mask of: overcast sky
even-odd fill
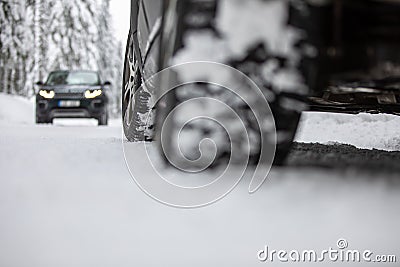
[[[114,28],[116,32],[115,35],[118,39],[122,41],[123,45],[125,45],[129,30],[130,12],[130,0],[111,0],[111,12],[113,16]]]

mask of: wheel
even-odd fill
[[[148,141],[152,139],[151,127],[151,123],[143,120],[141,114],[146,114],[149,110],[148,104],[151,97],[151,95],[142,88],[140,87],[141,83],[141,74],[139,68],[138,61],[135,55],[135,50],[133,37],[130,33],[128,40],[125,54],[123,78],[122,91],[122,119],[124,134],[129,141]]]
[[[36,124],[41,124],[45,123],[42,119],[36,116]]]
[[[304,49],[308,44],[300,29],[288,23],[287,17],[290,7],[288,2],[276,0],[272,1],[254,0],[243,3],[239,1],[223,0],[182,0],[177,3],[171,2],[174,7],[165,8],[166,12],[173,12],[179,10],[174,14],[163,14],[169,18],[173,18],[180,23],[174,23],[178,27],[168,32],[168,28],[163,28],[162,50],[167,52],[160,69],[171,66],[170,62],[177,64],[193,61],[210,61],[223,63],[236,69],[247,75],[256,83],[268,100],[274,118],[264,118],[275,122],[277,141],[274,165],[283,165],[294,139],[302,111],[307,109],[303,96],[308,94],[309,89],[306,83],[305,74],[301,67],[302,60],[311,57],[310,50]],[[216,93],[215,86],[198,84],[181,94],[178,89],[167,103],[170,107],[165,110],[171,111],[192,97],[208,97],[224,101],[239,114],[241,120],[251,136],[250,151],[251,162],[259,162],[261,136],[272,136],[272,133],[260,130],[249,107],[229,93]],[[227,156],[231,156],[229,151],[231,147],[227,139],[215,125],[204,123],[192,123],[180,131],[180,136],[188,136],[187,141],[179,147],[173,147],[173,139],[163,143],[163,153],[169,154],[168,159],[182,152],[189,158],[195,159],[199,157],[199,140],[210,138],[221,141],[216,145],[220,148],[214,163],[224,162]],[[163,111],[157,113],[157,122],[156,129],[161,129],[167,114]],[[176,127],[170,127],[162,130],[169,131],[169,136],[175,136]],[[240,147],[242,142],[237,140],[232,144]],[[176,49],[173,53],[168,54],[170,46]],[[224,124],[233,125],[229,117]],[[231,155],[240,161],[242,155]],[[245,17],[245,19],[238,20],[234,17]],[[230,103],[225,100],[234,98]],[[178,118],[180,114],[173,114]],[[269,22],[268,26],[262,24]],[[247,92],[244,87],[243,93]]]
[[[108,125],[108,115],[106,111],[105,113],[101,115],[98,119],[98,125],[100,126],[104,126]]]
[[[52,124],[53,122],[53,120],[51,119],[46,120],[46,119],[41,118],[37,116],[36,117],[36,124]]]

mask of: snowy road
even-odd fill
[[[174,209],[155,202],[140,191],[131,178],[125,165],[122,149],[121,129],[117,122],[109,127],[97,127],[90,121],[59,121],[53,126],[37,126],[25,120],[5,121],[0,126],[0,266],[12,267],[33,266],[264,266],[271,263],[259,263],[256,253],[267,245],[272,249],[298,250],[313,249],[318,251],[335,247],[338,238],[346,238],[350,249],[370,250],[377,254],[395,254],[400,261],[400,215],[398,209],[400,203],[399,152],[372,152],[342,145],[321,145],[299,144],[290,156],[290,167],[273,169],[268,180],[258,193],[250,196],[247,192],[248,181],[242,182],[228,197],[209,207],[193,210]],[[303,123],[300,140],[312,139],[310,127],[316,129],[312,118]],[[378,149],[383,140],[390,140],[391,149],[397,135],[387,136],[392,130],[387,128],[383,136],[374,135]],[[136,165],[140,168],[145,152],[138,146]],[[365,129],[374,132],[376,124],[372,123]],[[308,263],[296,263],[295,266],[308,266]],[[352,159],[355,163],[353,167],[347,168]],[[323,127],[319,127],[319,134],[323,134]],[[326,128],[326,135],[332,130]],[[344,266],[354,266],[352,262]],[[386,266],[399,266],[393,263]]]

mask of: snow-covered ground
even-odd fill
[[[34,99],[29,100],[21,97],[4,94],[0,94],[0,125],[19,124],[34,124]]]
[[[391,151],[400,151],[400,116],[381,114],[359,114],[355,115],[345,114],[306,112],[302,116],[301,123],[297,134],[296,141],[310,143],[320,143],[327,144],[336,142],[346,144],[350,144],[359,148],[376,149]]]
[[[336,248],[336,241],[343,237],[349,242],[349,249],[370,250],[377,254],[395,254],[400,261],[400,215],[398,211],[400,200],[400,185],[397,173],[368,171],[355,169],[344,170],[340,169],[299,168],[291,167],[273,169],[267,181],[255,195],[247,195],[248,181],[244,181],[228,196],[216,204],[200,209],[190,210],[176,209],[162,205],[146,196],[133,182],[125,165],[122,149],[122,131],[118,122],[114,122],[108,127],[97,127],[93,120],[59,120],[53,125],[36,126],[33,122],[33,102],[0,94],[0,266],[12,267],[35,266],[122,266],[260,266],[277,264],[261,263],[257,260],[257,252],[268,245],[270,249],[301,250]],[[297,140],[306,142],[347,143],[365,148],[398,149],[400,118],[384,115],[349,115],[305,113]],[[138,147],[134,165],[141,169],[145,154],[141,145],[130,144]],[[297,262],[294,266],[309,266]],[[354,266],[351,262],[344,266]]]

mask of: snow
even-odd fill
[[[32,102],[16,97],[0,95],[0,266],[61,266],[260,266],[256,253],[267,245],[272,249],[311,249],[320,250],[335,247],[338,238],[346,238],[350,249],[368,249],[378,254],[394,254],[400,257],[399,222],[400,184],[396,181],[397,173],[371,173],[361,170],[332,170],[313,168],[273,168],[268,180],[256,194],[250,196],[247,192],[249,180],[242,181],[232,193],[218,203],[201,209],[189,210],[170,208],[150,199],[134,183],[125,165],[122,150],[122,128],[116,121],[110,127],[97,127],[90,121],[59,120],[55,125],[35,126],[32,122]],[[309,142],[342,142],[373,147],[383,145],[398,136],[399,118],[385,115],[349,115],[306,113],[303,117],[298,139]],[[138,149],[133,159],[134,166],[142,168],[146,153],[140,144],[128,144]],[[141,169],[143,175],[148,175],[147,170]],[[296,263],[296,267],[310,264]],[[350,263],[345,266],[363,266]],[[360,142],[359,137],[369,138]],[[387,144],[387,149],[395,147]]]
[[[303,112],[300,126],[297,134],[296,141],[308,143],[317,143],[328,144],[334,142],[353,145],[359,148],[387,150],[388,151],[400,151],[400,116],[381,114],[358,114],[356,115],[344,114],[309,112]]]
[[[110,11],[112,15],[113,21],[113,27],[116,31],[115,35],[118,40],[125,44],[129,32],[130,24],[130,2],[128,1],[111,0],[110,5]]]
[[[34,120],[34,110],[33,99],[29,100],[21,97],[10,95],[0,93],[0,125],[5,124],[33,124]]]

